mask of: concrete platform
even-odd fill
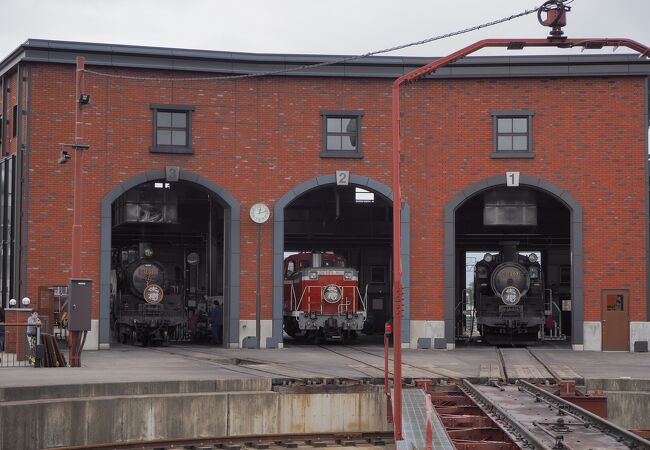
[[[307,422],[314,429],[327,425],[328,430],[349,430],[352,425],[363,431],[386,431],[387,423],[383,390],[384,350],[380,345],[293,345],[280,350],[225,349],[198,345],[146,348],[116,345],[109,350],[83,352],[81,368],[0,367],[0,450],[16,448],[15,443],[26,449],[120,441],[219,435],[301,432]],[[650,355],[646,353],[613,353],[575,352],[567,348],[505,349],[486,347],[460,347],[453,351],[435,350],[403,350],[403,375],[407,384],[419,379],[450,380],[464,378],[479,382],[505,374],[528,373],[533,379],[547,373],[570,376],[581,384],[596,386],[598,380],[647,380],[650,384]],[[650,417],[645,408],[647,396],[617,392],[622,386],[611,387],[621,399],[610,409],[620,412],[619,423],[626,423],[630,410],[638,417]],[[650,424],[635,424],[636,428],[649,428]],[[296,418],[296,423],[278,418]],[[415,427],[418,416],[408,423]],[[420,397],[410,403],[420,405]],[[37,434],[20,430],[40,430]]]
[[[82,355],[82,368],[60,368],[6,367],[0,368],[0,387],[31,386],[120,382],[250,379],[254,378],[303,380],[333,378],[378,381],[383,380],[383,346],[373,345],[346,346],[334,344],[320,347],[304,345],[291,346],[280,350],[225,349],[199,345],[146,348],[116,345],[109,350],[85,351]],[[576,379],[580,383],[585,379],[616,379],[621,378],[650,379],[650,354],[619,352],[577,352],[567,348],[551,348],[537,347],[531,352],[555,373],[564,378]],[[407,379],[427,378],[440,379],[467,378],[478,381],[497,377],[503,368],[496,347],[464,347],[452,351],[438,350],[403,350],[403,376]],[[512,357],[504,358],[503,367],[508,375],[530,373],[529,379],[548,375],[541,363],[513,349]],[[505,354],[510,354],[511,350],[506,348]],[[390,367],[392,371],[392,351]]]

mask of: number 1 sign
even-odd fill
[[[518,187],[519,185],[520,172],[506,172],[506,183],[508,187]]]

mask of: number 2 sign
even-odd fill
[[[349,183],[349,171],[340,170],[336,170],[336,184],[339,185],[348,185]]]

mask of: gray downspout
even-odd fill
[[[31,66],[27,70],[25,98],[25,123],[24,146],[23,150],[24,156],[24,166],[25,166],[22,198],[23,200],[23,206],[21,210],[23,211],[21,223],[22,225],[21,238],[21,242],[29,242],[28,236],[29,214],[30,170],[30,132],[29,127],[30,123],[31,89]],[[22,257],[22,287],[21,291],[28,295],[28,251],[29,247],[27,244],[24,249],[24,253]],[[37,295],[37,293],[32,293],[32,295]]]
[[[7,137],[6,130],[7,96],[7,86],[6,77],[4,74],[1,78],[2,94],[2,119],[0,122],[0,134],[2,135],[2,139],[1,152],[0,156],[3,157],[7,155]]]
[[[2,90],[1,102],[2,100],[2,107],[0,111],[0,159],[4,159],[6,152],[6,111],[7,103],[6,80],[6,76],[2,75],[0,78],[0,87]],[[3,230],[0,236],[2,242],[0,246],[2,253],[0,276],[4,282],[6,278],[6,260],[5,256],[6,236],[6,230],[3,225]],[[0,289],[0,306],[4,308],[8,307],[8,292],[5,292],[6,287],[6,283],[3,282],[3,285]],[[5,210],[6,206],[5,204],[0,212],[0,216],[4,225],[5,215]],[[5,195],[4,190],[6,187],[4,186],[5,182],[3,180],[3,195]]]
[[[649,135],[650,131],[650,92],[649,87],[650,81],[650,77],[646,77],[644,84],[644,105],[643,126],[645,137],[645,153],[644,158],[646,162],[645,167],[645,180],[646,184],[645,188],[646,200],[645,210],[646,224],[646,310],[646,320],[650,322],[650,234],[650,178],[649,161],[650,153]]]
[[[14,238],[13,266],[14,268],[13,281],[14,291],[11,295],[18,300],[23,297],[20,284],[21,276],[22,236],[22,192],[23,172],[22,143],[23,81],[23,67],[19,63],[18,68],[18,84],[16,128],[16,161],[14,183],[14,203],[13,207],[15,214],[15,218],[13,222]]]

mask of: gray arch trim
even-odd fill
[[[275,347],[282,342],[283,318],[283,273],[284,247],[284,208],[297,198],[307,192],[323,186],[336,184],[336,177],[334,173],[329,175],[322,175],[297,185],[282,196],[276,203],[274,207],[273,278],[273,333],[272,338],[267,339],[267,347]],[[408,342],[410,332],[410,207],[404,202],[401,213],[401,237],[402,281],[404,289],[404,317],[402,329],[403,342]],[[362,186],[383,196],[392,203],[393,197],[392,190],[385,185],[367,176],[350,174],[350,184]]]
[[[577,200],[567,191],[541,178],[521,174],[520,179],[520,185],[531,187],[544,191],[552,195],[570,210],[571,244],[570,242],[572,260],[571,269],[572,285],[571,289],[573,302],[572,307],[572,344],[583,344],[583,332],[584,310],[583,297],[584,293],[583,250],[583,209]],[[483,180],[469,186],[447,203],[444,210],[444,264],[445,276],[444,297],[445,339],[449,342],[454,342],[455,334],[454,326],[455,288],[455,212],[464,202],[478,193],[493,187],[506,185],[505,175],[498,175]]]
[[[213,181],[209,179],[185,169],[180,168],[178,179],[191,182],[203,187],[215,195],[216,199],[224,208],[225,233],[224,240],[225,249],[224,274],[224,309],[228,318],[226,323],[228,338],[228,343],[235,344],[239,343],[240,251],[240,205],[230,193]],[[106,194],[101,201],[101,215],[100,219],[101,239],[100,270],[100,302],[99,339],[100,345],[110,343],[110,285],[112,213],[112,203],[121,195],[130,189],[148,181],[166,179],[165,169],[147,171],[122,182]]]

